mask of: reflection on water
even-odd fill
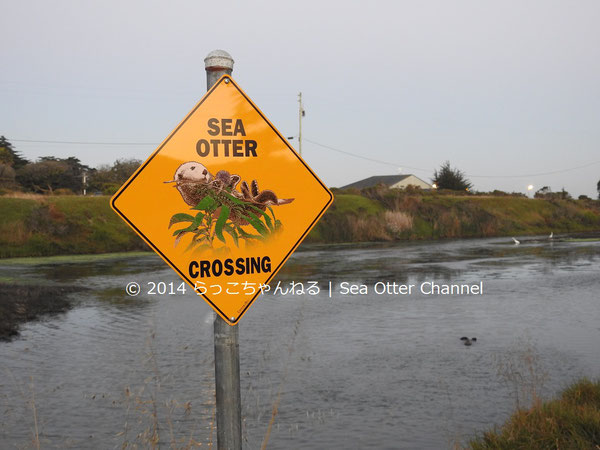
[[[316,247],[295,254],[278,278],[280,282],[318,280],[322,289],[318,295],[286,296],[269,294],[259,298],[240,324],[242,386],[245,448],[260,448],[279,392],[282,392],[268,448],[446,448],[506,419],[518,398],[525,401],[527,396],[502,369],[508,361],[515,370],[534,374],[543,395],[553,394],[580,376],[600,376],[599,340],[600,244],[592,242],[528,242],[515,246],[506,239],[496,239],[361,246]],[[182,447],[215,442],[212,328],[210,307],[193,295],[124,295],[127,282],[180,282],[174,273],[156,256],[145,256],[93,262],[0,267],[1,275],[90,287],[89,291],[74,294],[77,307],[67,313],[25,326],[21,338],[0,345],[0,447],[31,446],[37,424],[41,447],[106,448],[127,444],[145,447],[156,439],[165,446]],[[484,283],[484,296],[375,295],[371,287],[379,281],[418,285],[426,280],[441,283]],[[344,281],[368,285],[369,295],[341,295],[338,285]],[[477,342],[468,348],[458,339],[462,336],[477,336]],[[330,280],[336,289],[330,297],[326,289]]]

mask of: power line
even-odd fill
[[[407,166],[406,165],[396,164],[389,162],[371,158],[360,155],[342,150],[323,144],[316,142],[306,138],[304,138],[305,141],[324,148],[361,159],[382,164],[391,166],[397,168],[402,167],[425,172],[431,172],[431,169],[425,169]]]
[[[40,140],[23,139],[10,139],[14,142],[56,144],[79,145],[108,145],[131,146],[157,146],[159,143],[147,142],[109,142],[87,141]],[[350,152],[314,141],[303,137],[303,140],[323,148],[360,159],[393,167],[397,169],[401,167],[422,172],[431,173],[431,169],[419,168],[363,156],[362,155]],[[527,178],[550,175],[572,171],[595,165],[600,164],[600,160],[568,168],[545,172],[514,175],[489,175],[465,174],[467,176],[473,178]]]
[[[587,167],[600,164],[600,160],[569,168],[545,172],[516,175],[486,175],[464,174],[467,176],[473,178],[527,178],[562,173]],[[353,153],[342,150],[326,145],[304,138],[304,140],[321,147],[361,159],[395,167],[395,168],[402,167],[425,172],[431,172],[431,170],[420,168],[411,167],[406,165],[398,164],[366,157]]]
[[[158,143],[140,142],[103,142],[81,141],[69,141],[47,140],[42,140],[20,139],[10,139],[10,141],[18,142],[35,143],[61,144],[91,145],[152,145],[156,146]]]
[[[519,175],[474,175],[468,174],[466,175],[472,178],[525,178],[541,176],[562,173],[579,169],[595,165],[600,163],[600,161],[596,161],[586,164],[569,168],[552,171],[539,173]]]

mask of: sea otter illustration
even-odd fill
[[[239,225],[244,225],[249,223],[241,217],[245,211],[252,212],[252,207],[265,211],[268,206],[282,205],[291,203],[295,198],[281,199],[271,190],[260,190],[257,181],[253,180],[249,186],[245,181],[241,181],[240,175],[232,174],[225,170],[220,170],[214,177],[202,163],[191,161],[180,165],[175,172],[173,179],[164,183],[174,183],[186,204],[195,207],[208,194],[219,197],[224,204],[231,203],[231,199],[222,193],[228,194],[236,199],[243,201],[241,210],[232,207],[232,213],[229,217],[233,222]],[[240,191],[235,190],[240,183]]]

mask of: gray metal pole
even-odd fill
[[[238,329],[237,325],[233,326],[228,325],[221,317],[217,315],[214,322],[215,385],[216,393],[217,449],[222,450],[241,450],[242,446],[240,375]],[[227,52],[220,50],[214,50],[204,59],[207,79],[207,91],[211,88],[223,74],[231,75],[234,61]]]
[[[221,450],[242,450],[241,406],[240,377],[238,326],[230,326],[218,315],[214,322],[215,381],[216,393],[217,448]]]

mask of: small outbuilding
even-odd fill
[[[342,189],[353,188],[361,189],[378,185],[379,184],[383,184],[393,189],[403,189],[411,185],[426,190],[432,189],[432,185],[411,174],[405,175],[397,175],[377,176],[373,176],[350,184],[342,187]]]

